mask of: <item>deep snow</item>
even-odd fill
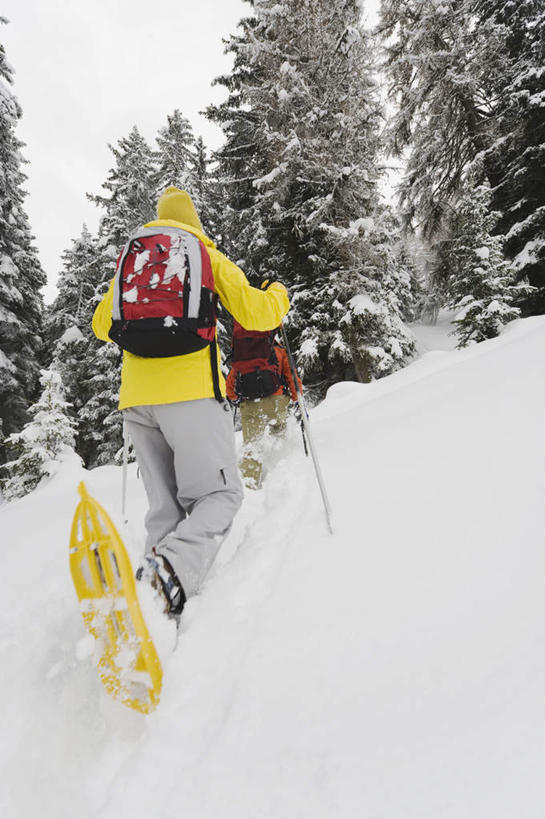
[[[545,811],[545,595],[543,590],[545,499],[545,318],[513,322],[500,338],[459,352],[442,343],[400,373],[370,385],[339,384],[310,417],[334,514],[334,536],[328,535],[316,481],[294,429],[261,491],[248,496],[204,589],[185,609],[178,648],[167,664],[160,709],[148,718],[127,710],[105,697],[82,640],[84,632],[68,570],[68,536],[80,478],[117,521],[136,563],[142,545],[143,489],[132,467],[129,480],[130,532],[120,524],[120,468],[106,467],[84,473],[76,460],[64,463],[58,475],[23,500],[1,506],[2,573],[0,578],[2,737],[0,741],[0,816],[6,819],[125,819],[178,815],[204,819],[346,819],[542,819]],[[419,349],[432,349],[434,334],[427,331]]]

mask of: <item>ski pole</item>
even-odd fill
[[[287,354],[297,396],[297,400],[301,414],[302,422],[302,428],[306,437],[313,461],[316,475],[323,501],[329,533],[333,534],[331,519],[331,510],[321,471],[311,433],[308,415],[302,394],[300,389],[295,365],[285,330],[282,324],[280,327],[283,341]]]
[[[125,420],[123,420],[123,456],[122,479],[122,515],[124,523],[128,522],[126,515],[127,478],[128,457],[129,441],[129,436]]]
[[[300,426],[302,435],[303,445],[306,458],[309,454],[306,438],[305,435],[304,425],[302,420],[301,418]]]

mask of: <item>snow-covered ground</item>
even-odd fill
[[[545,808],[545,590],[545,318],[513,322],[500,338],[462,351],[447,351],[450,340],[438,331],[435,352],[429,330],[417,331],[428,352],[403,371],[372,385],[338,384],[310,417],[334,513],[334,536],[328,534],[310,461],[304,458],[298,431],[293,429],[262,491],[249,495],[204,589],[185,609],[178,648],[168,661],[160,709],[146,718],[107,699],[81,643],[84,632],[68,570],[68,536],[80,478],[120,524],[120,469],[108,466],[85,474],[76,461],[65,463],[57,476],[24,499],[1,507],[2,571],[0,577],[2,730],[0,744],[0,816],[4,819],[150,819],[175,815],[203,819],[543,819]],[[129,487],[130,531],[123,531],[135,562],[142,544],[143,488],[131,468]]]
[[[433,351],[450,351],[455,349],[458,339],[453,333],[453,328],[452,321],[455,314],[451,311],[442,309],[439,313],[436,324],[433,325],[420,323],[416,323],[410,326],[416,337],[417,347],[417,351],[420,356]]]

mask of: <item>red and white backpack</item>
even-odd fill
[[[216,330],[217,300],[210,257],[204,243],[191,232],[175,227],[146,227],[133,234],[120,254],[115,275],[112,322],[109,337],[122,348],[138,356],[153,358],[176,356],[193,352],[210,345],[215,392],[218,398]]]

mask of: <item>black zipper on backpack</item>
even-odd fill
[[[183,290],[183,314],[184,318],[188,318],[189,300],[191,290],[190,275],[190,271],[189,266],[184,277]]]

